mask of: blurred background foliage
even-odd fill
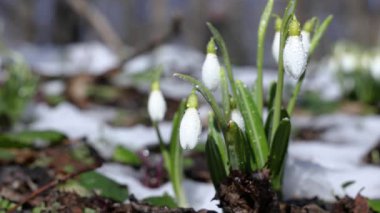
[[[256,56],[255,45],[249,45],[256,43],[256,31],[260,13],[266,2],[265,0],[176,0],[90,0],[91,6],[95,7],[106,17],[117,34],[125,44],[135,47],[142,46],[152,39],[156,39],[161,35],[168,31],[173,20],[180,20],[182,24],[182,33],[171,40],[186,44],[202,51],[208,40],[209,36],[205,23],[209,20],[221,31],[231,52],[233,64],[244,65],[254,65]],[[7,42],[17,46],[22,42],[30,42],[42,45],[65,44],[96,39],[98,35],[82,16],[78,15],[68,3],[74,1],[66,0],[1,0],[0,5],[0,19],[2,23],[2,28]],[[380,36],[380,0],[345,0],[323,1],[306,1],[300,1],[297,11],[300,20],[304,21],[310,17],[311,13],[322,19],[329,14],[334,14],[334,21],[319,49],[319,56],[330,50],[333,43],[339,39],[353,40],[361,44],[369,46],[375,44],[379,44]],[[274,11],[277,12],[286,5],[286,0],[276,0]],[[266,51],[266,65],[275,67],[274,61],[270,55],[270,51]],[[270,27],[268,35],[273,35],[273,27]],[[267,47],[271,44],[271,39],[266,39]]]

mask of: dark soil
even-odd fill
[[[299,140],[306,141],[312,140],[316,140],[320,139],[321,134],[322,134],[328,129],[326,128],[322,128],[318,129],[314,128],[302,128],[297,131],[295,138]]]
[[[269,172],[267,171],[256,173],[249,175],[243,174],[237,171],[232,171],[228,179],[221,184],[218,196],[220,200],[220,205],[222,209],[226,212],[231,213],[239,212],[240,213],[257,213],[274,212],[272,213],[280,212],[278,197],[272,188],[269,179]]]

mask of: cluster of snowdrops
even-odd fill
[[[210,106],[211,110],[208,116],[208,136],[205,149],[212,181],[217,191],[221,182],[234,170],[238,170],[244,173],[251,173],[265,168],[270,170],[271,186],[280,193],[281,189],[283,167],[291,129],[290,117],[293,111],[305,74],[308,62],[324,33],[332,20],[332,16],[327,17],[322,23],[315,17],[305,22],[302,27],[295,14],[297,0],[290,0],[282,18],[272,14],[274,0],[269,0],[263,12],[258,30],[257,67],[257,78],[255,84],[251,87],[246,86],[240,80],[235,80],[227,48],[223,39],[218,30],[208,23],[209,28],[213,36],[207,46],[207,54],[202,67],[202,80],[200,81],[190,76],[178,73],[173,76],[191,83],[194,87],[187,99],[183,100],[173,120],[173,129],[169,143],[163,142],[158,124],[164,118],[166,111],[166,103],[163,95],[160,90],[159,78],[152,83],[152,88],[148,101],[148,111],[153,124],[156,129],[166,169],[172,182],[177,201],[180,206],[186,206],[186,199],[182,190],[181,182],[182,178],[182,149],[193,149],[198,142],[202,130],[201,121],[198,111],[198,97],[196,92],[200,93]],[[266,37],[266,30],[271,17],[275,17],[275,34],[272,49],[273,55],[278,64],[278,77],[277,82],[273,82],[269,91],[268,98],[264,97],[263,88],[263,77],[264,45]],[[284,72],[292,76],[297,83],[287,106],[283,106],[283,92]],[[216,90],[220,90],[221,102],[216,102]],[[264,121],[263,116],[264,107],[268,108],[268,114]]]

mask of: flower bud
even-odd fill
[[[220,66],[216,53],[215,44],[214,39],[211,39],[208,44],[207,47],[207,54],[204,62],[202,68],[202,80],[206,87],[213,91],[217,88],[220,83]]]
[[[166,111],[166,103],[164,98],[161,92],[159,87],[159,83],[156,81],[152,83],[152,87],[151,92],[148,99],[148,111],[150,118],[152,122],[158,122],[162,121],[165,115]]]
[[[180,143],[182,148],[185,149],[193,149],[196,145],[200,136],[202,127],[201,126],[201,122],[198,111],[197,110],[198,100],[197,102],[197,97],[194,91],[190,95],[188,99],[187,106],[187,108],[183,116],[180,124],[179,135]]]
[[[272,54],[276,62],[277,63],[278,63],[280,47],[280,34],[282,21],[281,18],[277,17],[276,19],[275,26],[275,31],[274,39],[272,45]]]
[[[241,113],[238,109],[233,109],[231,112],[231,120],[234,121],[243,132],[245,131],[245,125],[244,120]]]
[[[300,34],[300,25],[294,15],[291,21],[290,20],[289,29],[289,37],[287,38],[284,50],[284,63],[285,71],[293,77],[293,78],[298,79],[302,75],[306,68],[307,62],[307,55],[303,47],[303,46]]]

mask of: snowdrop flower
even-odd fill
[[[277,17],[276,19],[275,26],[275,34],[274,39],[272,45],[272,54],[277,64],[279,59],[280,43],[280,34],[282,21],[281,18]]]
[[[187,104],[187,108],[183,116],[180,124],[179,135],[180,143],[182,148],[185,149],[193,149],[196,145],[200,136],[202,127],[201,126],[201,122],[198,111],[197,110],[198,102],[197,97],[194,91],[193,91],[188,98]]]
[[[231,120],[234,121],[243,132],[245,131],[245,127],[244,120],[241,113],[238,109],[233,109],[231,112]]]
[[[203,82],[207,88],[213,91],[217,88],[220,83],[220,69],[221,69],[216,53],[215,44],[214,39],[211,39],[208,44],[207,47],[207,54],[204,62],[202,68],[202,78]]]
[[[345,73],[350,73],[354,72],[357,67],[358,63],[357,57],[352,53],[343,53],[340,57],[340,64],[341,70]]]
[[[153,122],[158,122],[162,121],[166,112],[166,103],[162,93],[161,94],[159,82],[156,81],[152,83],[152,87],[151,92],[148,99],[148,111],[150,118],[152,121]]]
[[[291,21],[290,20],[289,29],[289,36],[287,39],[284,50],[284,63],[285,71],[289,74],[295,79],[300,79],[298,78],[302,75],[306,68],[307,62],[307,55],[303,47],[303,46],[300,34],[300,25],[294,15]]]
[[[373,57],[369,66],[370,66],[370,70],[371,74],[376,80],[380,81],[380,54],[377,54],[377,55]]]

